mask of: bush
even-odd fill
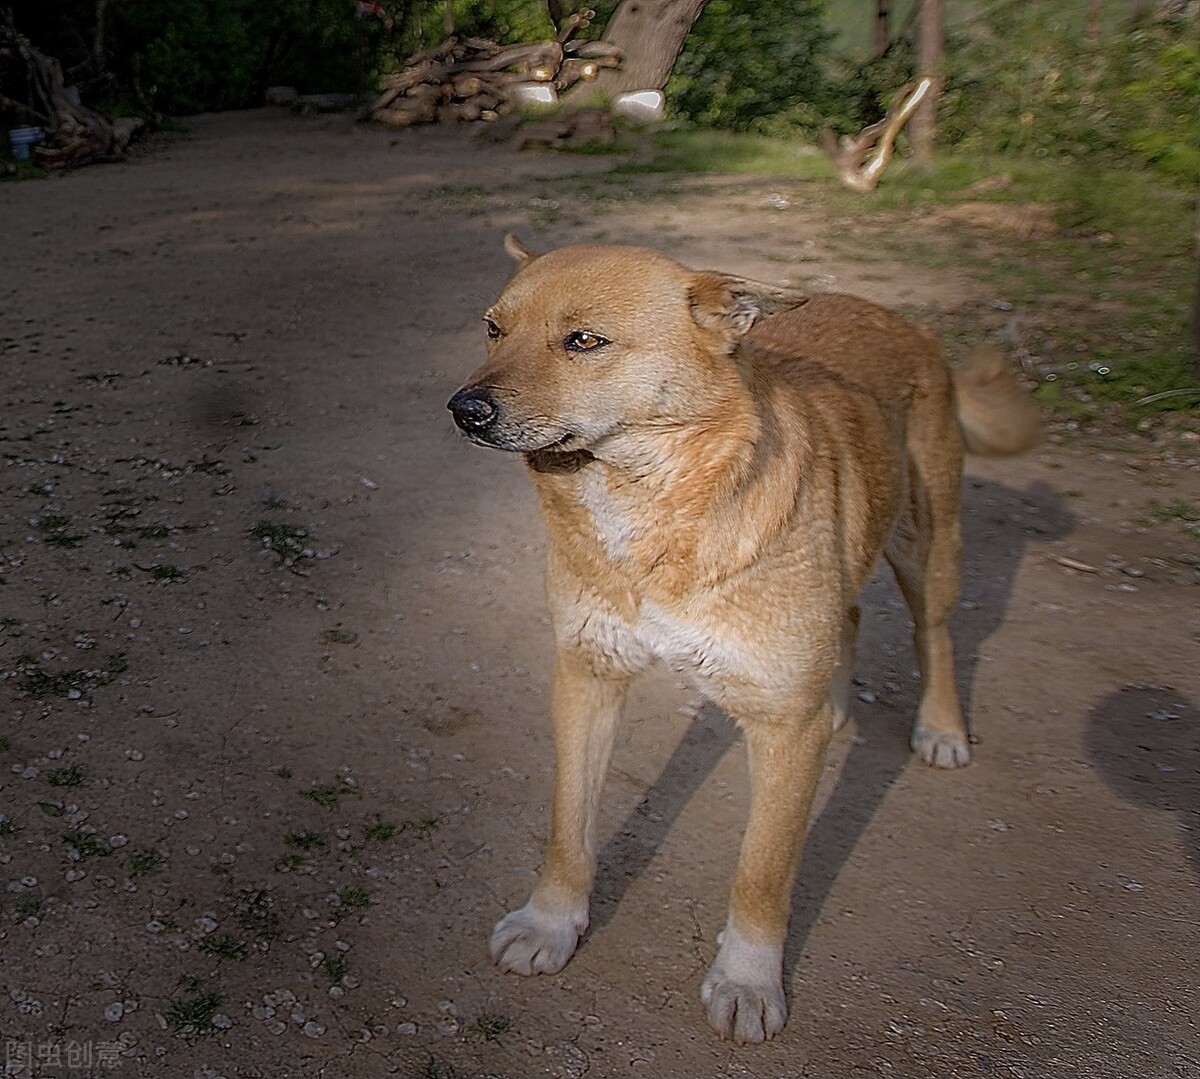
[[[832,35],[825,25],[822,0],[784,0],[770,5],[753,0],[709,0],[677,59],[666,93],[676,112],[700,124],[738,130],[777,130],[786,126],[819,127],[834,103],[823,63]]]
[[[1132,159],[1173,177],[1195,181],[1200,165],[1200,17],[1154,20],[1142,26],[1128,27],[1096,45],[1082,44],[1082,28],[1072,23],[1058,6],[1003,0],[949,41],[947,87],[941,114],[941,132],[945,143],[991,152],[1031,152],[1040,157],[1083,157],[1102,155],[1110,159]]]

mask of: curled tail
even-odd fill
[[[952,372],[956,414],[968,452],[986,456],[1006,456],[1021,453],[1035,446],[1042,437],[1042,418],[1036,402],[1018,383],[1004,354],[992,345],[975,349],[966,361]]]

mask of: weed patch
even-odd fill
[[[183,985],[189,996],[174,999],[168,1004],[163,1013],[169,1029],[177,1035],[189,1040],[209,1035],[216,1031],[213,1020],[223,998],[213,990],[205,988],[197,978],[188,978]]]

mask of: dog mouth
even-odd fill
[[[563,430],[563,426],[546,415],[519,416],[504,400],[506,392],[489,385],[468,385],[457,391],[447,404],[459,429],[473,443],[487,447],[521,453],[553,453],[567,451],[577,435],[573,430]]]

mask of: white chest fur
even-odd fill
[[[647,601],[632,624],[604,606],[574,607],[559,622],[559,630],[565,644],[583,649],[604,665],[628,673],[638,673],[658,661],[683,674],[700,690],[713,695],[732,682],[761,683],[772,676],[761,650],[752,642],[732,634],[727,626],[716,632],[706,620],[696,619]]]
[[[605,473],[599,468],[584,470],[579,496],[584,508],[588,511],[595,529],[595,535],[609,557],[615,560],[625,557],[634,534],[634,525],[622,508],[617,497],[610,491]]]

